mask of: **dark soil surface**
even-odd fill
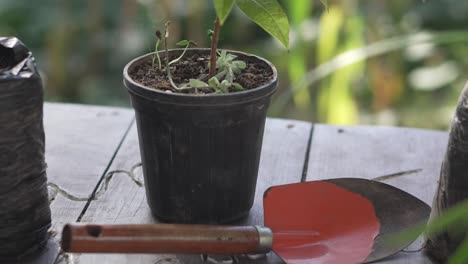
[[[177,91],[171,86],[164,67],[165,57],[161,56],[162,65],[162,70],[158,68],[157,58],[153,67],[151,57],[145,62],[135,67],[129,73],[130,77],[135,81],[147,87],[163,90],[171,90],[172,92],[196,94],[208,94],[214,92],[214,89],[209,88],[205,89],[186,89],[182,91]],[[186,55],[178,62],[170,66],[172,79],[178,87],[189,82],[189,79],[198,79],[207,83],[209,70],[208,65],[209,59],[209,55],[197,54],[198,53]],[[250,57],[239,56],[236,60],[243,60],[247,65],[246,69],[236,76],[234,82],[240,84],[246,89],[253,89],[262,85],[270,81],[273,77],[273,73],[271,69],[265,62],[256,60]],[[170,56],[170,61],[176,58],[176,55]],[[235,92],[232,86],[230,91]]]

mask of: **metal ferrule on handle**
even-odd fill
[[[62,240],[62,248],[65,252],[88,253],[146,253],[199,254],[228,254],[232,255],[243,254],[265,253],[270,251],[272,247],[273,235],[269,228],[257,226],[224,226],[202,225],[162,224],[128,225],[67,224],[63,229]]]

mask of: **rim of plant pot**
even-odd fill
[[[243,91],[223,94],[206,94],[202,95],[178,93],[170,93],[143,85],[133,80],[130,76],[129,72],[142,63],[148,60],[155,52],[145,54],[134,59],[127,63],[123,70],[124,84],[130,93],[148,100],[160,103],[187,105],[223,106],[230,105],[243,104],[263,98],[271,95],[276,91],[278,79],[277,71],[274,65],[266,59],[252,54],[226,49],[227,52],[234,54],[240,57],[246,57],[250,60],[256,60],[267,65],[272,70],[272,79],[256,88]],[[186,51],[186,56],[195,53],[209,54],[210,49],[206,48],[191,48]],[[184,49],[170,49],[169,53],[177,52],[181,53]],[[159,51],[158,53],[163,55],[165,51]]]

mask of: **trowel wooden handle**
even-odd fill
[[[202,225],[162,224],[126,225],[67,224],[63,229],[62,240],[62,248],[65,252],[88,253],[141,253],[220,254],[242,254],[263,253],[270,252],[272,245],[272,232],[269,228],[254,226],[224,226]]]

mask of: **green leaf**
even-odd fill
[[[195,79],[190,79],[189,82],[190,86],[195,88],[208,87],[208,83],[207,85],[205,82]]]
[[[232,69],[233,68],[229,67],[227,69],[226,77],[225,75],[225,80],[230,84],[232,84],[234,78],[234,74]]]
[[[280,4],[275,0],[236,0],[238,7],[253,21],[261,27],[272,36],[277,39],[287,48],[289,47],[289,23],[288,18],[286,14]]]
[[[182,40],[178,42],[175,44],[178,46],[180,46],[184,47],[190,44],[191,42],[188,40]]]
[[[233,85],[235,89],[235,90],[239,91],[243,91],[244,90],[243,86],[237,83],[233,83]]]
[[[231,64],[233,64],[233,67],[235,67],[239,69],[245,69],[247,65],[246,64],[244,61],[242,61],[238,60],[240,61],[235,61]]]
[[[219,87],[220,83],[217,77],[213,76],[215,77],[210,78],[208,81],[209,86],[215,88]]]
[[[226,80],[224,80],[220,83],[219,87],[220,89],[223,93],[227,93],[229,92],[228,88],[230,87],[230,83]]]
[[[223,70],[223,71],[218,72],[215,76],[218,80],[221,79],[222,79],[226,76],[227,72],[227,70]]]
[[[214,0],[214,5],[216,12],[217,15],[220,21],[220,25],[223,25],[224,23],[231,11],[234,3],[234,0]]]

